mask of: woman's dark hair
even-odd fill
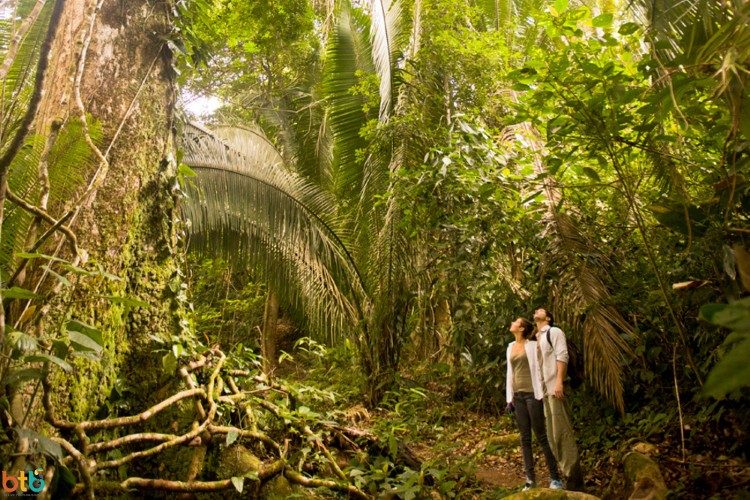
[[[530,321],[523,317],[519,317],[518,320],[521,320],[522,328],[522,337],[527,340],[532,337],[534,329],[534,325]]]

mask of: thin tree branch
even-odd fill
[[[333,481],[306,477],[289,467],[284,468],[284,476],[291,482],[307,487],[315,487],[313,488],[323,487],[346,493],[356,498],[365,499],[371,498],[355,486],[348,483],[344,484]]]
[[[74,447],[71,443],[64,439],[59,437],[52,437],[51,439],[62,446],[65,451],[73,457],[78,464],[79,471],[83,477],[84,482],[82,488],[85,493],[87,498],[91,500],[95,499],[94,491],[94,487],[91,475],[91,470],[90,465],[82,453]]]
[[[43,209],[32,204],[23,199],[12,192],[9,187],[6,187],[6,191],[7,199],[25,210],[33,214],[59,230],[61,232],[68,238],[73,254],[78,256],[77,238],[70,228],[56,220]]]

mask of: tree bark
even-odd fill
[[[277,357],[277,340],[278,332],[279,302],[277,294],[273,290],[269,290],[265,305],[261,343],[263,360],[263,371],[269,378],[273,376],[278,366]]]
[[[77,236],[82,256],[72,256],[58,233],[38,251],[64,258],[83,266],[93,261],[120,280],[87,277],[72,279],[72,286],[63,286],[37,267],[28,270],[21,286],[53,292],[50,299],[20,327],[48,340],[60,337],[59,324],[68,318],[81,320],[98,328],[103,333],[104,351],[100,362],[75,357],[73,376],[54,371],[56,408],[68,408],[68,418],[79,420],[90,416],[108,396],[117,378],[130,380],[138,403],[145,404],[153,391],[143,390],[155,382],[161,369],[154,352],[153,335],[165,339],[180,333],[180,317],[184,312],[179,297],[180,283],[174,226],[174,200],[169,187],[175,176],[173,125],[174,97],[172,56],[164,41],[172,30],[167,1],[127,0],[65,0],[58,30],[53,42],[41,100],[31,132],[55,139],[67,131],[75,134],[75,146],[85,148],[90,158],[79,166],[80,180],[72,187],[53,186],[47,212],[57,219],[69,214],[69,226]],[[105,296],[136,297],[150,305],[144,308],[130,308],[101,297]],[[51,160],[46,166],[54,183],[56,164]]]

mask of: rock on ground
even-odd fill
[[[624,459],[624,465],[627,491],[631,492],[628,500],[662,500],[666,499],[667,493],[667,488],[660,470],[655,461],[648,457],[638,452],[629,452]]]
[[[560,490],[553,490],[546,488],[534,488],[527,491],[519,492],[506,497],[505,500],[526,500],[530,499],[553,500],[598,500],[598,497],[585,493],[576,491]]]

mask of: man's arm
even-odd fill
[[[567,368],[567,363],[557,360],[556,363],[557,370],[557,374],[555,387],[553,395],[561,400],[564,396],[564,381],[566,376]]]
[[[560,399],[564,398],[564,382],[567,372],[567,364],[569,359],[566,340],[564,332],[558,328],[555,328],[555,334],[552,339],[554,354],[555,353],[557,373],[555,387],[553,393],[554,396]]]

